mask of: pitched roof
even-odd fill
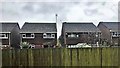
[[[12,30],[15,26],[19,26],[17,22],[0,22],[0,32],[11,32]]]
[[[94,32],[99,31],[100,33],[100,31],[93,23],[89,22],[76,22],[78,23],[74,22],[64,22],[63,25],[66,33],[67,32]]]
[[[19,32],[23,33],[42,33],[51,32],[55,32],[56,33],[57,31],[56,27],[56,23],[41,23],[29,22],[25,22],[25,23],[21,29],[22,30]]]
[[[98,26],[101,24],[102,24],[106,27],[111,30],[118,30],[118,23],[120,23],[120,22],[100,22]],[[119,26],[120,26],[120,25],[119,24]]]

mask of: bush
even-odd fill
[[[22,42],[21,45],[22,48],[28,48],[30,44],[27,42]]]

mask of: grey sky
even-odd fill
[[[55,15],[57,12],[58,16],[58,21],[57,25],[58,31],[58,36],[60,35],[62,23],[61,21],[70,21],[74,22],[75,21],[84,22],[88,21],[93,22],[96,26],[99,22],[100,21],[118,21],[118,0],[95,0],[97,1],[89,0],[82,0],[78,2],[78,0],[57,0],[59,1],[51,0],[45,0],[47,1],[39,0],[34,1],[32,0],[31,1],[25,0],[16,0],[16,2],[12,0],[9,1],[7,0],[2,1],[0,4],[1,8],[0,6],[0,21],[15,21],[19,22],[20,26],[21,27],[26,21],[29,22],[40,22],[44,21],[51,22],[55,22]]]

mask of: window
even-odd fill
[[[112,32],[112,36],[115,37],[119,36],[118,32]]]
[[[98,37],[98,34],[96,34],[96,37]]]
[[[32,37],[32,34],[28,33],[27,32],[26,37]]]
[[[84,34],[88,34],[88,32],[84,32]]]
[[[78,33],[81,34],[83,34],[83,32]]]
[[[34,34],[31,34],[31,37],[34,37]]]
[[[0,39],[8,39],[8,34],[0,34]]]
[[[115,32],[115,35],[118,36],[118,34],[119,33]]]
[[[68,35],[68,37],[71,37],[71,35]]]
[[[71,37],[76,37],[76,34],[71,34]]]
[[[47,34],[47,38],[48,36],[50,39],[51,35],[52,34]]]
[[[79,35],[76,36],[79,37]]]
[[[45,32],[43,35],[43,37],[46,37],[47,36]]]
[[[27,34],[22,34],[22,37],[25,38],[34,38],[35,37],[34,33],[25,33]]]
[[[119,35],[120,37],[120,33],[118,33]]]
[[[55,38],[55,34],[48,33],[44,33],[43,36],[43,38]]]
[[[68,34],[68,37],[79,37],[79,35],[77,34],[70,33],[72,34]]]
[[[52,37],[55,37],[54,33],[53,35],[52,33]]]
[[[112,34],[113,35],[115,35],[113,31]]]
[[[22,34],[22,37],[26,37],[26,34]]]

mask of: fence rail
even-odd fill
[[[120,66],[120,62],[119,64],[120,59],[119,54],[119,50],[120,48],[83,48],[75,49],[59,48],[47,48],[43,49],[16,49],[18,50],[12,49],[13,50],[8,49],[2,50],[2,64],[3,68],[5,66]]]

